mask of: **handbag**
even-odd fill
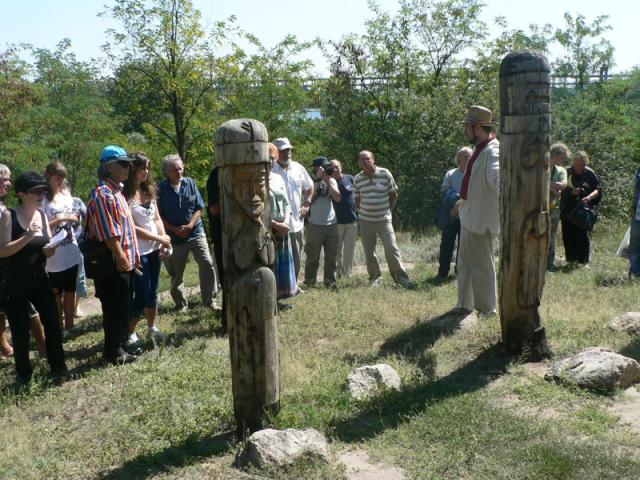
[[[575,225],[584,230],[588,231],[592,231],[595,224],[597,220],[598,216],[597,211],[590,209],[581,202],[579,202],[571,211],[568,216],[568,220]]]
[[[111,252],[105,243],[94,238],[86,238],[80,246],[84,259],[85,274],[87,278],[94,279],[101,278],[113,275],[116,271],[113,256]]]

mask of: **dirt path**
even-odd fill
[[[358,449],[359,450],[346,450],[338,453],[338,461],[342,463],[346,466],[346,478],[349,480],[405,480],[404,472],[400,468],[373,462],[366,451]]]

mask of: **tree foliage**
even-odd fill
[[[507,53],[524,48],[541,51],[549,57],[558,78],[552,92],[552,141],[564,141],[574,150],[584,149],[592,156],[594,169],[602,178],[605,197],[600,210],[605,215],[625,210],[630,200],[631,178],[640,158],[640,75],[636,69],[627,79],[607,80],[613,61],[613,49],[605,37],[610,28],[606,15],[590,20],[579,14],[565,14],[560,25],[530,25],[528,29],[514,29],[501,17],[494,19],[490,28],[479,20],[484,7],[480,0],[399,0],[397,9],[388,13],[372,0],[364,33],[318,42],[330,66],[329,78],[314,82],[309,52],[314,45],[287,35],[274,45],[266,46],[257,35],[239,30],[232,18],[205,26],[192,0],[114,0],[103,14],[117,20],[118,28],[108,31],[109,70],[96,61],[80,62],[65,39],[53,50],[38,48],[10,49],[0,55],[0,160],[17,170],[42,167],[53,158],[66,163],[75,192],[82,194],[94,183],[95,160],[106,143],[120,143],[130,150],[146,150],[157,170],[161,156],[177,152],[184,158],[189,172],[202,186],[215,159],[215,129],[229,118],[252,117],[264,122],[272,138],[286,135],[295,143],[295,159],[308,166],[318,154],[341,159],[348,173],[357,173],[356,155],[363,148],[374,152],[380,165],[390,168],[399,184],[400,196],[394,220],[402,228],[423,229],[431,225],[445,171],[454,167],[454,152],[466,143],[461,122],[469,105],[481,104],[491,108],[499,121],[498,64]],[[21,59],[21,52],[30,54],[32,61]],[[310,117],[309,109],[323,113]]]

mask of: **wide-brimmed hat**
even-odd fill
[[[274,139],[272,143],[276,146],[279,151],[287,149],[292,149],[293,147],[287,137],[281,137],[281,138]]]
[[[34,189],[49,190],[49,186],[48,182],[45,177],[33,171],[28,171],[23,173],[17,177],[14,183],[14,189],[16,193],[21,192],[27,192]]]
[[[488,108],[478,105],[470,106],[466,117],[464,123],[482,126],[493,126],[495,122],[493,122],[492,113]]]

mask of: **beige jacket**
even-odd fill
[[[499,151],[500,145],[498,139],[493,139],[483,149],[474,163],[469,182],[467,199],[460,202],[459,215],[462,226],[470,231],[482,234],[488,231],[493,235],[497,235],[499,231]]]

